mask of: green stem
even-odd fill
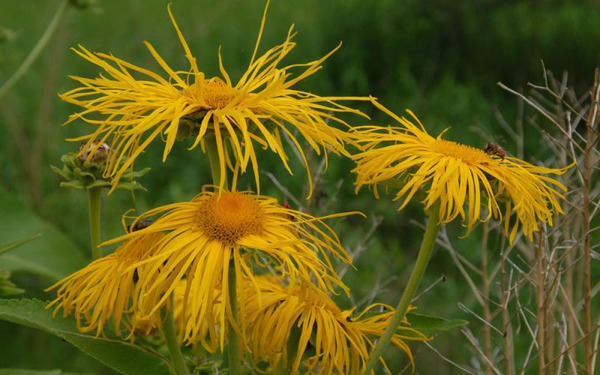
[[[240,344],[240,339],[235,330],[233,324],[229,321],[229,343],[228,347],[229,365],[229,374],[233,375],[237,375],[241,374]],[[237,294],[237,280],[234,262],[232,257],[229,266],[228,286],[230,305],[233,316],[236,322],[238,321]]]
[[[367,362],[365,374],[370,374],[381,356],[389,344],[398,327],[405,316],[411,301],[415,294],[427,267],[430,258],[434,248],[436,238],[440,227],[439,220],[439,203],[435,203],[430,209],[429,216],[425,232],[417,258],[408,282],[389,324],[375,346],[370,355],[369,361]]]
[[[100,242],[100,216],[101,210],[100,210],[102,187],[93,187],[88,189],[88,200],[89,218],[90,234],[92,258],[95,260],[101,258],[101,254],[100,250],[98,246]]]
[[[228,344],[229,374],[234,375],[239,375],[241,372],[241,354],[240,339],[234,327],[233,323],[229,320],[228,335]],[[218,149],[215,137],[207,137],[206,142],[206,147],[211,169],[212,178],[215,185],[219,185],[221,180],[220,157],[219,159]],[[237,278],[233,255],[230,260],[228,282],[228,287],[230,306],[234,321],[238,323]],[[227,188],[227,175],[224,176],[225,181],[224,188]]]
[[[176,328],[172,308],[165,307],[163,313],[163,320],[162,329],[172,361],[174,367],[177,375],[187,375],[189,374],[181,349],[179,341],[177,337]]]
[[[218,185],[220,184],[221,176],[220,160],[216,140],[214,136],[206,136],[206,148],[209,159],[213,184]],[[225,174],[225,181],[224,188],[227,188],[228,184],[227,177]]]
[[[45,48],[49,41],[56,31],[66,11],[68,4],[68,0],[63,0],[59,6],[51,22],[42,36],[23,62],[15,72],[4,84],[0,89],[0,98],[9,91],[12,86],[26,73],[34,62]]]

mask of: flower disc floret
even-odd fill
[[[262,230],[262,219],[261,207],[252,197],[234,192],[224,192],[219,196],[215,195],[206,200],[198,208],[196,219],[198,230],[203,231],[207,236],[213,240],[229,244],[234,244],[243,237],[251,235],[259,235]]]

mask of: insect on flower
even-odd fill
[[[151,225],[153,222],[153,220],[149,219],[143,219],[133,223],[130,227],[129,230],[130,233],[144,229]]]
[[[484,146],[483,150],[486,154],[499,157],[502,160],[504,160],[506,156],[506,152],[499,146],[495,144],[490,142],[486,142]]]
[[[86,162],[96,163],[103,162],[107,160],[109,154],[110,148],[107,143],[102,143],[98,145],[99,142],[93,141],[86,149],[86,143],[82,142],[78,150],[78,159],[83,162],[88,163]]]

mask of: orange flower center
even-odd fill
[[[443,139],[437,138],[431,146],[432,150],[438,153],[449,157],[453,157],[461,160],[466,163],[472,164],[476,164],[487,161],[492,161],[489,155],[484,152],[483,150],[466,145]]]
[[[200,206],[197,215],[197,223],[201,229],[210,238],[214,240],[229,244],[234,244],[242,237],[253,234],[259,234],[262,228],[262,212],[259,205],[251,196],[236,192],[223,192],[220,196],[216,195],[211,197]]]
[[[211,79],[203,81],[199,88],[197,84],[193,84],[183,91],[183,95],[190,97],[197,101],[203,101],[206,103],[207,109],[219,109],[225,107],[239,95],[239,91],[236,89],[228,85],[219,78],[216,77]]]

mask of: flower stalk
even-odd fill
[[[87,189],[88,193],[88,206],[89,216],[90,238],[92,259],[95,260],[101,258],[101,252],[98,246],[100,242],[100,235],[101,199],[102,187],[91,187]]]
[[[185,362],[177,335],[173,312],[172,309],[164,308],[163,314],[164,314],[162,326],[162,330],[171,358],[175,370],[177,375],[189,375],[189,372]],[[170,302],[173,302],[172,298]]]
[[[584,368],[586,374],[593,374],[595,365],[595,357],[594,348],[598,346],[592,342],[592,335],[595,330],[592,323],[592,289],[591,274],[592,254],[591,233],[593,230],[591,224],[593,215],[590,208],[593,200],[591,192],[592,190],[592,176],[597,162],[593,159],[593,152],[597,145],[598,141],[597,128],[599,119],[598,112],[600,97],[600,69],[597,68],[595,72],[595,81],[592,92],[591,103],[589,110],[586,126],[586,140],[583,158],[583,201],[581,212],[583,223],[582,233],[584,233],[583,244],[583,304],[584,326],[584,347],[585,355]]]
[[[241,374],[240,342],[239,337],[232,323],[230,321],[229,326],[228,336],[229,342],[228,348],[229,362],[229,374],[236,375]],[[233,316],[236,321],[238,320],[237,308],[238,304],[237,297],[237,276],[235,268],[235,264],[232,257],[229,265],[228,282],[228,292],[230,297],[229,300]]]
[[[215,185],[226,187],[227,189],[228,185],[227,174],[222,172],[220,164],[220,160],[225,158],[220,158],[219,150],[216,138],[213,136],[211,136],[206,138],[206,150],[210,164],[212,180]],[[219,184],[223,178],[223,185]]]
[[[429,210],[428,216],[428,220],[425,232],[416,261],[407,284],[388,326],[372,351],[366,366],[365,374],[370,374],[379,359],[389,344],[398,327],[404,318],[424,274],[434,248],[436,238],[440,228],[439,201],[436,201]]]

